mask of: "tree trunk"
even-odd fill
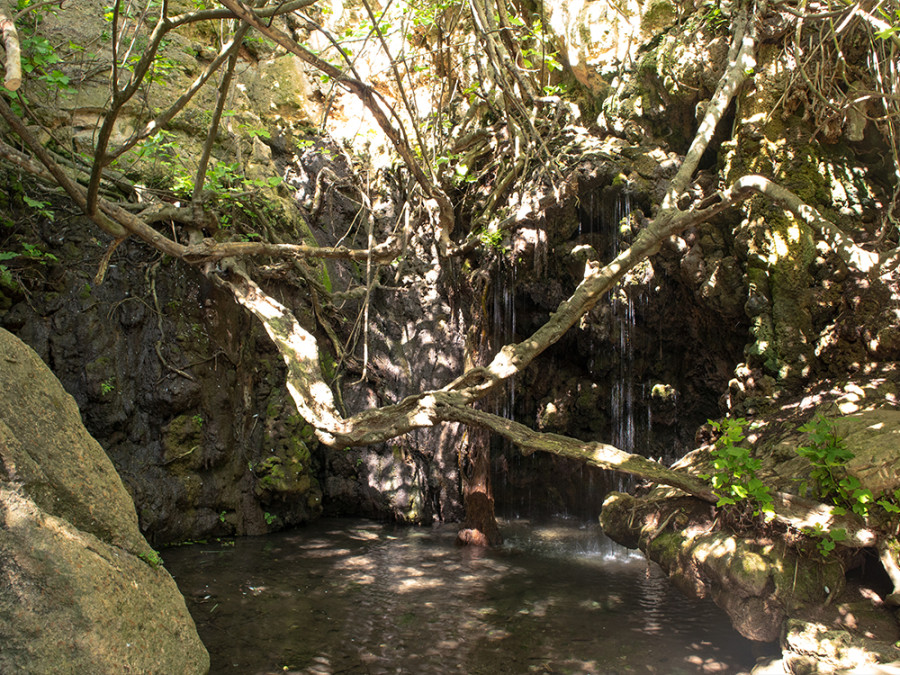
[[[459,545],[494,546],[502,545],[502,537],[495,517],[491,478],[490,450],[492,434],[488,428],[474,426],[467,426],[467,444],[461,451],[459,466],[463,501],[466,515],[456,540]],[[484,364],[484,355],[488,353],[488,340],[483,332],[469,330],[466,342],[466,370]],[[488,319],[485,311],[476,309],[477,319],[473,321],[472,325],[484,324]],[[479,307],[478,303],[473,303],[474,307]]]
[[[465,455],[461,462],[461,477],[463,498],[466,512],[466,517],[457,537],[457,543],[462,545],[495,546],[502,544],[502,539],[495,515],[490,476],[490,445],[491,433],[486,429],[475,427],[468,427],[468,444]]]

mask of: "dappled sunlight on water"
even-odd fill
[[[519,522],[502,524],[508,544],[493,551],[455,547],[456,528],[414,529],[356,520],[329,520],[292,532],[217,544],[197,544],[164,551],[166,566],[179,584],[212,657],[212,673],[291,673],[336,675],[340,673],[490,674],[507,673],[659,674],[748,672],[754,661],[754,645],[731,630],[727,617],[711,603],[688,600],[675,591],[659,571],[606,539],[598,528],[565,521],[542,525]]]

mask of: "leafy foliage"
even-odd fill
[[[70,78],[57,68],[52,67],[62,61],[54,46],[47,38],[37,34],[37,28],[46,13],[54,12],[54,8],[41,3],[37,3],[32,0],[18,0],[16,7],[19,12],[33,7],[35,11],[31,14],[32,22],[21,22],[21,38],[20,42],[22,55],[21,62],[22,71],[26,74],[32,75],[49,85],[51,91],[57,91],[70,94],[76,91],[72,85]]]
[[[139,553],[138,557],[153,568],[156,569],[163,565],[163,560],[159,553],[152,549],[149,553]]]
[[[874,497],[870,490],[862,488],[857,477],[847,475],[844,466],[855,455],[847,449],[843,440],[837,435],[834,425],[821,415],[817,415],[813,421],[800,427],[800,431],[808,434],[810,443],[797,449],[798,454],[809,459],[813,467],[810,475],[813,493],[817,498],[830,500],[842,513],[848,508],[861,517],[867,516]],[[804,482],[801,486],[801,492],[806,492],[809,486]]]
[[[743,418],[726,418],[720,422],[709,420],[708,422],[715,431],[722,432],[712,453],[715,473],[701,477],[709,480],[719,499],[716,506],[733,505],[745,500],[754,505],[753,515],[765,514],[769,518],[773,512],[773,500],[768,488],[756,474],[762,464],[759,459],[751,457],[749,449],[739,446],[745,439],[743,429],[749,423]]]
[[[833,423],[820,414],[813,420],[799,429],[809,436],[809,444],[797,448],[798,454],[808,459],[813,466],[810,473],[811,487],[805,480],[800,487],[801,493],[812,492],[815,497],[834,504],[836,514],[844,514],[849,510],[863,518],[868,517],[875,503],[890,514],[900,513],[900,489],[895,490],[892,495],[886,495],[876,500],[871,490],[862,487],[858,478],[847,474],[845,466],[854,456],[838,433]],[[823,557],[832,552],[837,543],[846,539],[847,533],[843,528],[823,529],[820,524],[815,527],[804,529],[804,533],[817,539],[817,549]]]

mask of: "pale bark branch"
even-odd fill
[[[708,502],[714,503],[719,499],[706,483],[689,474],[670,469],[657,462],[604,443],[579,440],[557,434],[537,432],[520,423],[467,406],[437,404],[437,415],[445,421],[455,421],[488,429],[512,442],[527,456],[539,450],[584,462],[599,468],[624,472],[654,483],[669,485]]]
[[[457,392],[445,390],[425,392],[405,399],[398,404],[364,411],[345,420],[338,410],[331,390],[323,380],[314,336],[302,328],[290,312],[265,293],[237,267],[215,280],[232,292],[239,302],[260,319],[281,353],[288,368],[287,388],[304,419],[313,425],[321,442],[337,448],[381,442],[419,428],[431,427],[442,422],[453,421],[488,429],[512,441],[526,454],[543,451],[584,462],[600,468],[621,471],[652,482],[672,486],[709,503],[717,503],[718,497],[708,485],[692,475],[670,469],[654,461],[600,442],[582,441],[555,434],[537,432],[522,424],[470,407],[465,397]],[[878,537],[853,515],[836,513],[833,507],[783,493],[773,493],[773,505],[776,520],[799,530],[819,526],[825,529],[843,528],[848,534],[842,546],[851,547],[873,546]]]
[[[503,347],[487,367],[471,369],[443,388],[409,397],[397,405],[368,410],[344,421],[329,398],[322,409],[309,407],[308,398],[298,394],[294,400],[312,416],[306,419],[318,430],[321,441],[339,448],[375,442],[436,423],[435,405],[438,400],[450,400],[455,405],[464,405],[483,398],[500,383],[524,369],[540,354],[554,344],[610,290],[627,272],[656,251],[666,238],[728,206],[731,202],[710,208],[702,213],[684,213],[672,208],[639,233],[634,243],[607,265],[588,264],[584,278],[569,298],[561,304],[544,325],[524,341]],[[319,371],[311,359],[318,359],[317,352],[307,350],[307,346],[316,342],[281,306],[261,292],[248,278],[239,284],[233,282],[230,287],[236,298],[263,322],[281,351],[290,370],[292,362],[302,364],[292,371],[301,380],[291,385],[296,392],[325,391],[327,384],[309,379]],[[722,100],[708,108],[704,127],[713,129],[736,92],[740,79],[733,71],[746,69],[754,49],[752,31],[743,36],[738,53],[723,79],[731,84],[720,87]],[[701,154],[709,140],[708,136],[691,147],[695,154]],[[250,24],[257,20],[246,9],[240,16]],[[242,9],[238,0],[220,0],[227,6]],[[333,65],[325,64],[337,76],[342,74]]]
[[[755,12],[748,18],[744,11],[735,23],[735,33],[728,66],[707,106],[703,119],[679,169],[673,178],[661,205],[661,214],[674,212],[677,208],[678,199],[690,183],[702,156],[712,138],[717,126],[741,85],[754,70],[756,65],[755,53],[756,45]]]
[[[21,86],[22,78],[20,44],[17,30],[14,21],[9,15],[5,6],[0,6],[0,28],[2,32],[4,48],[6,53],[4,86],[11,91],[16,91]]]
[[[809,226],[824,239],[845,264],[854,269],[867,274],[895,264],[898,257],[897,249],[882,253],[868,251],[855,244],[840,228],[822,216],[818,210],[802,201],[796,194],[764,177],[757,175],[747,175],[736,180],[730,189],[736,193],[748,190],[752,190],[761,194],[783,207]]]

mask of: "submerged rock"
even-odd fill
[[[75,402],[34,352],[9,333],[0,328],[0,516],[0,673],[23,673],[206,673],[210,661],[173,579],[162,567],[160,558],[140,534],[134,505],[103,449],[84,429]]]

